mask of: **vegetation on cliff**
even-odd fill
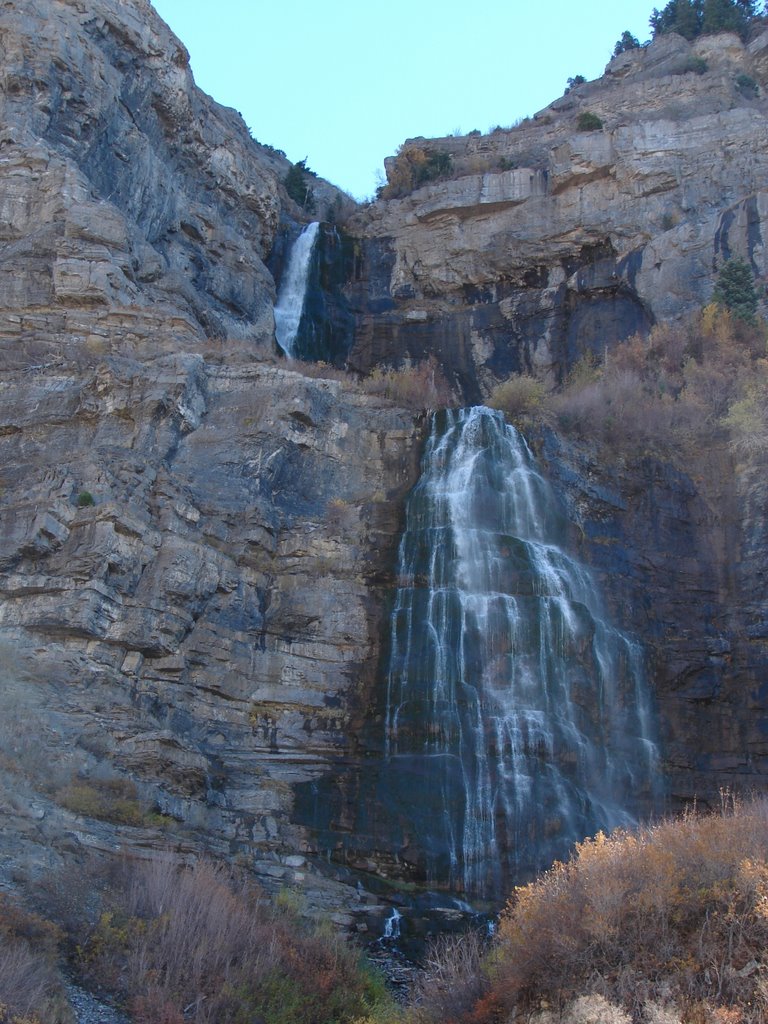
[[[60,975],[57,968],[63,937],[62,931],[49,921],[25,909],[17,902],[4,893],[0,893],[0,1024],[33,1024],[66,1019],[66,1000]]]
[[[501,917],[496,939],[484,955],[473,937],[467,947],[455,944],[436,957],[410,1018],[415,1024],[436,1024],[448,1021],[480,1024],[521,1019],[546,1024],[561,1020],[627,1024],[632,1020],[658,1024],[756,1024],[768,1015],[768,805],[763,801],[740,806],[727,801],[721,813],[703,817],[693,812],[678,820],[583,841],[567,864],[557,863],[534,883],[517,888]]]
[[[306,158],[290,166],[283,180],[283,184],[288,195],[293,201],[308,213],[312,213],[316,208],[316,201],[314,191],[307,180],[308,176],[316,177],[315,173],[306,166]]]
[[[182,869],[170,859],[155,856],[144,862],[127,862],[109,870],[71,871],[51,880],[38,897],[59,924],[53,924],[0,896],[0,1023],[7,1024],[56,1024],[68,1018],[57,964],[66,954],[71,969],[94,989],[111,994],[127,1009],[134,1024],[246,1024],[344,1024],[377,1012],[383,1018],[392,1003],[379,976],[363,964],[357,951],[332,929],[313,926],[298,915],[297,897],[287,891],[270,903],[252,883],[222,866],[203,861]]]
[[[690,40],[702,35],[728,31],[738,32],[743,38],[748,33],[750,25],[757,15],[757,3],[753,0],[670,0],[661,11],[654,9],[650,19],[650,24],[654,35],[675,32]]]
[[[722,287],[714,293],[716,301],[682,324],[657,324],[647,337],[636,336],[609,349],[600,362],[592,352],[585,355],[572,369],[561,387],[549,392],[531,378],[523,375],[503,382],[494,389],[488,403],[506,412],[516,422],[539,417],[566,434],[597,440],[613,450],[625,453],[652,450],[672,455],[702,448],[715,439],[730,440],[736,448],[757,448],[768,436],[764,397],[768,392],[768,366],[765,323],[754,317],[756,298],[750,275],[746,283],[734,259],[734,271],[721,276]]]
[[[400,147],[388,171],[388,184],[380,189],[378,195],[382,198],[394,198],[405,195],[424,184],[448,176],[451,172],[453,164],[450,154],[442,150],[437,150],[407,142]]]

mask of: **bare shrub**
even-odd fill
[[[135,1024],[178,1024],[182,1019],[197,1024],[225,1024],[256,1019],[268,1024],[319,1024],[326,1021],[352,1021],[384,995],[359,965],[356,954],[338,936],[319,933],[286,909],[272,908],[254,885],[223,866],[202,862],[182,870],[169,860],[156,858],[144,863],[127,863],[98,915],[98,919],[82,950],[81,966],[89,979],[119,992],[128,1001]]]
[[[413,993],[414,1012],[411,1017],[416,1024],[438,1024],[459,1019],[470,1011],[484,994],[489,985],[481,964],[488,943],[478,931],[462,934],[446,934],[439,937],[428,947],[424,965],[424,971],[417,981]]]
[[[38,1021],[42,1024],[56,1020],[65,1002],[61,980],[56,965],[61,934],[55,926],[37,915],[29,913],[0,893],[0,1022],[18,1023]]]
[[[452,405],[454,401],[453,393],[435,357],[431,356],[421,362],[396,369],[376,367],[370,375],[361,381],[361,387],[367,393],[380,395],[403,407],[416,410],[435,409]]]
[[[292,360],[287,364],[283,364],[288,368],[297,372],[306,377],[317,379],[324,379],[338,381],[348,381],[352,379],[348,371],[333,366],[323,361],[315,361]]]

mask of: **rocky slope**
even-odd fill
[[[366,909],[348,874],[308,858],[319,838],[294,818],[295,788],[304,796],[343,765],[348,779],[381,745],[377,683],[404,499],[417,474],[423,418],[361,390],[353,377],[326,380],[274,362],[273,301],[287,242],[301,215],[280,186],[287,162],[250,138],[242,120],[195,89],[184,48],[143,0],[29,0],[0,8],[0,391],[0,637],[2,645],[3,883],[31,878],[88,849],[171,850],[183,858],[205,850],[248,863],[269,886],[303,885],[311,906],[348,924]],[[729,252],[746,254],[761,277],[766,271],[762,234],[768,142],[765,100],[737,84],[738,74],[768,81],[768,35],[749,45],[727,35],[689,44],[675,36],[614,60],[605,79],[582,86],[514,130],[423,144],[453,153],[454,176],[357,212],[346,223],[349,274],[338,322],[358,316],[351,364],[359,368],[434,352],[471,401],[514,369],[530,368],[557,378],[585,348],[599,351],[658,319],[679,315],[710,296],[713,261]],[[649,457],[608,467],[587,450],[547,435],[538,446],[574,515],[574,541],[600,574],[618,622],[648,641],[673,797],[713,796],[722,783],[764,780],[764,490],[759,466],[735,473],[726,452],[713,452],[686,473]],[[361,850],[360,871],[398,874],[397,849]],[[352,782],[330,827],[349,832],[355,813]],[[605,130],[579,133],[575,116],[586,109],[600,114]],[[339,205],[334,187],[316,182],[321,209]],[[696,55],[708,61],[706,74],[689,70]]]

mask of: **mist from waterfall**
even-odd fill
[[[303,311],[312,256],[319,228],[319,222],[312,222],[305,227],[292,246],[287,266],[282,279],[276,303],[274,307],[275,332],[277,343],[288,358],[296,358],[294,344],[298,333]]]
[[[405,848],[422,850],[429,879],[478,896],[498,896],[520,872],[546,866],[584,836],[633,821],[640,808],[650,807],[658,796],[658,756],[654,738],[654,718],[640,646],[609,623],[591,572],[567,552],[568,522],[555,492],[540,474],[523,437],[494,410],[478,407],[435,414],[423,460],[421,477],[409,500],[399,558],[397,595],[391,618],[391,649],[387,679],[385,755],[392,783],[400,797],[400,822]]]

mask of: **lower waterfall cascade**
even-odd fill
[[[404,847],[421,857],[427,881],[482,898],[500,897],[515,880],[566,855],[570,845],[599,830],[630,824],[659,803],[660,779],[652,700],[644,673],[642,647],[609,623],[592,573],[565,550],[569,523],[557,495],[540,473],[524,438],[496,411],[475,407],[435,413],[422,462],[422,474],[408,501],[398,560],[398,585],[390,624],[390,650],[386,681],[384,776],[398,795],[397,813]]]

